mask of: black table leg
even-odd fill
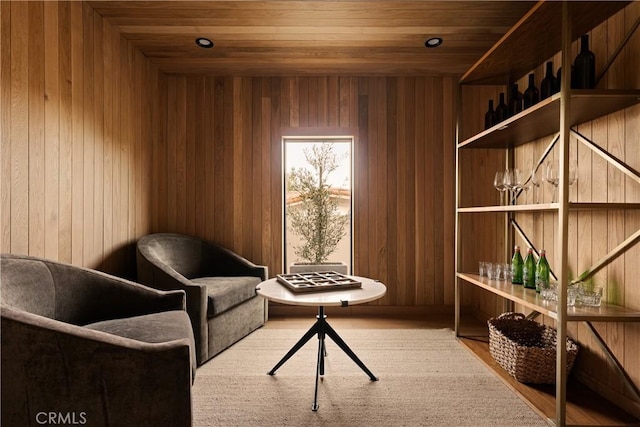
[[[274,375],[276,370],[281,366],[301,348],[314,336],[318,333],[318,323],[316,322],[303,336],[291,349],[268,373],[268,375]]]
[[[369,376],[371,381],[377,381],[378,379],[364,364],[337,333],[327,322],[323,306],[319,306],[318,313],[316,317],[317,321],[303,336],[268,373],[270,375],[275,375],[276,370],[281,366],[311,339],[314,335],[318,335],[318,347],[315,386],[314,399],[312,410],[317,412],[318,406],[318,396],[319,378],[324,375],[324,359],[327,355],[325,341],[326,336],[328,336]]]
[[[364,364],[357,356],[348,346],[336,332],[328,323],[325,323],[325,332],[348,356],[369,376],[372,381],[377,381],[378,379]]]
[[[324,333],[321,338],[319,332],[319,337],[317,359],[317,364],[315,381],[314,400],[312,406],[312,411],[317,411],[319,407],[318,402],[319,377],[324,374]]]

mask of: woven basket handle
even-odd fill
[[[505,312],[507,313],[503,313],[498,316],[498,319],[508,319],[519,320],[523,320],[526,318],[524,314],[520,313],[512,312]]]

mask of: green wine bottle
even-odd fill
[[[514,253],[511,262],[511,280],[512,284],[517,285],[523,285],[523,268],[524,264],[523,259],[520,253],[520,247],[516,245],[514,248]]]
[[[540,293],[542,289],[548,289],[550,285],[550,268],[546,256],[546,250],[541,250],[539,259],[536,266],[535,279],[535,286],[536,292]]]
[[[528,248],[527,256],[524,261],[523,272],[523,284],[525,288],[535,289],[535,279],[536,263],[533,254],[532,248]]]

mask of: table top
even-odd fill
[[[270,279],[259,284],[256,288],[257,294],[271,301],[289,305],[310,306],[343,306],[360,304],[376,300],[385,295],[386,291],[386,287],[383,283],[367,278],[356,276],[348,276],[362,283],[361,288],[353,288],[330,291],[326,291],[299,293],[293,293],[284,285],[278,282],[276,278]]]

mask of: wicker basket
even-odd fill
[[[511,375],[519,381],[525,383],[554,384],[556,380],[556,330],[552,328],[527,319],[520,313],[504,313],[499,316],[488,321],[489,331],[489,346],[492,357]],[[567,338],[567,375],[569,375],[575,361],[579,349],[578,344]]]

